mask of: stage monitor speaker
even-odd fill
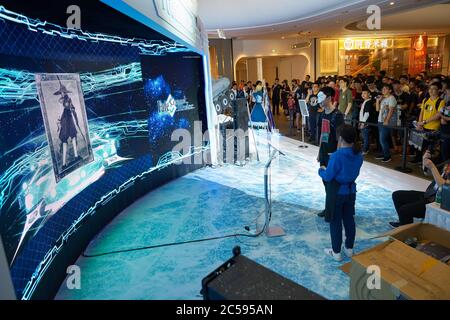
[[[236,129],[243,129],[241,130],[246,131],[248,130],[248,126],[249,118],[247,106],[247,101],[245,98],[241,98],[233,101],[233,113],[236,123],[235,125]]]
[[[202,280],[202,293],[204,300],[325,300],[325,298],[278,274],[244,256],[240,255],[240,247],[233,248],[234,257],[230,259]]]

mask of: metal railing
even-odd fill
[[[411,131],[427,134],[427,131],[421,131],[411,128],[408,126],[403,126],[383,125],[379,123],[363,122],[353,119],[352,123],[354,126],[362,123],[369,126],[378,128],[383,127],[403,132],[402,140],[402,162],[401,166],[395,167],[395,170],[406,173],[411,173],[413,170],[407,166],[407,153],[410,135]],[[450,135],[439,133],[439,140],[441,141],[444,139],[450,139]]]

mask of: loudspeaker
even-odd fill
[[[202,288],[201,292],[204,300],[325,300],[325,298],[282,276],[240,254],[240,247],[235,247],[232,252],[234,256],[202,280]]]
[[[233,109],[233,113],[235,121],[235,127],[243,130],[246,131],[248,130],[248,126],[249,118],[247,106],[247,101],[245,98],[241,98],[233,101],[232,105]]]

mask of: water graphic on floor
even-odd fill
[[[317,147],[311,146],[306,149],[298,149],[300,142],[284,137],[272,138],[274,144],[287,155],[277,157],[272,166],[271,174],[272,190],[271,194],[273,213],[271,226],[281,226],[287,234],[283,237],[269,238],[264,234],[256,238],[238,237],[109,255],[93,258],[79,258],[76,263],[81,269],[81,290],[68,290],[64,282],[55,299],[201,299],[201,280],[230,257],[234,246],[240,245],[243,255],[329,299],[349,299],[349,277],[338,268],[350,259],[338,263],[324,255],[323,248],[330,247],[329,225],[316,215],[324,208],[324,187],[317,173],[319,166],[316,161]],[[167,184],[143,197],[115,218],[91,243],[86,250],[86,254],[97,254],[111,251],[207,238],[238,233],[249,233],[243,228],[248,225],[252,233],[264,223],[264,166],[268,158],[268,147],[262,136],[258,135],[260,161],[253,160],[244,166],[226,165],[215,168],[204,168]],[[364,163],[357,185],[356,217],[357,233],[355,252],[369,248],[382,240],[372,238],[390,229],[387,223],[397,219],[391,198],[392,191],[400,189],[425,190],[428,181],[410,176],[369,163]]]

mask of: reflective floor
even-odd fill
[[[232,256],[232,248],[237,245],[241,246],[242,254],[329,299],[349,299],[349,278],[338,268],[348,260],[338,263],[324,255],[323,248],[330,247],[329,225],[316,215],[324,206],[324,187],[317,173],[317,147],[310,146],[306,149],[300,149],[298,141],[283,137],[273,138],[271,142],[287,155],[275,159],[271,172],[273,212],[271,226],[281,226],[287,234],[283,237],[269,238],[264,234],[256,238],[237,236],[216,240],[198,242],[89,258],[80,257],[77,262],[81,269],[81,290],[68,290],[64,282],[55,299],[200,299],[201,279]],[[257,138],[260,161],[254,159],[243,167],[228,165],[215,168],[204,168],[168,184],[148,194],[121,213],[92,241],[87,250],[86,254],[96,254],[125,249],[196,240],[239,233],[250,234],[243,228],[248,225],[251,233],[264,223],[264,166],[268,158],[268,147],[263,134]],[[358,184],[356,223],[357,227],[356,252],[372,246],[379,241],[372,238],[390,229],[387,222],[397,219],[391,199],[392,191],[400,189],[424,190],[428,184],[426,180],[410,176],[369,163],[364,162]]]

